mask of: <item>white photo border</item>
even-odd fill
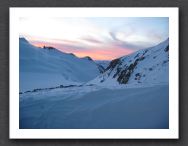
[[[9,10],[9,49],[9,116],[9,138],[12,139],[178,139],[179,137],[179,9],[176,7],[170,7],[162,8],[158,7],[154,8],[144,8],[146,7],[138,8],[132,8],[130,7],[126,8],[118,7],[110,8],[106,7],[100,8],[77,8],[66,7],[62,8],[47,8],[11,7]],[[19,18],[22,17],[169,17],[169,45],[171,49],[169,51],[169,118],[169,129],[19,129]]]

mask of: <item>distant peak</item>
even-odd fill
[[[43,46],[43,49],[53,50],[57,49],[56,48],[49,46]]]
[[[90,57],[88,56],[84,56],[86,57],[83,57],[83,59],[86,59],[92,61],[94,60]]]
[[[67,53],[70,55],[76,57],[76,55],[72,53]]]

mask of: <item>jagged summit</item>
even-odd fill
[[[91,57],[87,56],[86,56],[81,59],[86,59],[90,61],[94,61],[93,60]]]
[[[68,53],[68,54],[73,56],[75,57],[77,56],[73,53]]]
[[[43,49],[53,50],[57,49],[56,48],[49,46],[43,46]]]

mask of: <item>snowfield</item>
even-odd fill
[[[169,102],[168,97],[168,85],[156,85],[144,87],[145,86],[116,89],[103,88],[96,86],[92,86],[72,87],[63,89],[56,89],[43,92],[29,93],[20,95],[20,128],[24,128],[28,129],[33,128],[40,129],[40,128],[44,129],[48,128],[57,129],[67,128],[68,129],[75,129],[79,128],[84,129],[101,128],[108,129],[129,128],[133,129],[142,128],[146,129],[149,128],[153,129],[158,128],[163,129],[169,127],[168,123],[168,107],[169,109],[168,102]]]

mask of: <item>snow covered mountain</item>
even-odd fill
[[[96,63],[102,66],[104,66],[102,67],[106,69],[110,62],[109,60],[95,60]]]
[[[49,85],[49,88],[20,93],[19,99],[19,128],[22,129],[169,129],[169,90],[168,81],[169,47],[168,40],[154,47],[139,51],[127,56],[116,59],[110,62],[104,73],[99,75],[98,66],[88,57],[78,58],[72,54],[65,54],[51,47],[46,47],[42,49],[37,48],[29,44],[25,39],[20,39],[20,79],[21,89],[38,86],[41,87]],[[73,82],[75,86],[60,86],[53,88],[53,84],[69,84]],[[86,82],[86,84],[76,85],[75,84],[79,82]],[[87,82],[90,78],[92,81]]]
[[[131,84],[145,83],[149,84],[156,83],[168,83],[169,65],[169,40],[166,40],[156,46],[138,51],[134,53],[111,61],[109,65],[105,70],[103,74],[100,75],[93,80],[89,82],[89,84],[93,84],[108,85]]]
[[[61,85],[79,84],[85,82],[86,82],[96,77],[100,73],[98,67],[94,61],[86,59],[87,58],[79,58],[72,54],[70,54],[64,53],[52,47],[49,47],[39,48],[32,45],[24,38],[20,38],[19,40],[20,58],[19,62],[20,66],[20,92],[21,92],[38,88],[43,88],[56,86]]]
[[[99,69],[101,73],[104,73],[106,68],[107,68],[108,64],[109,66],[110,61],[106,60],[95,60],[96,64],[97,64]]]

